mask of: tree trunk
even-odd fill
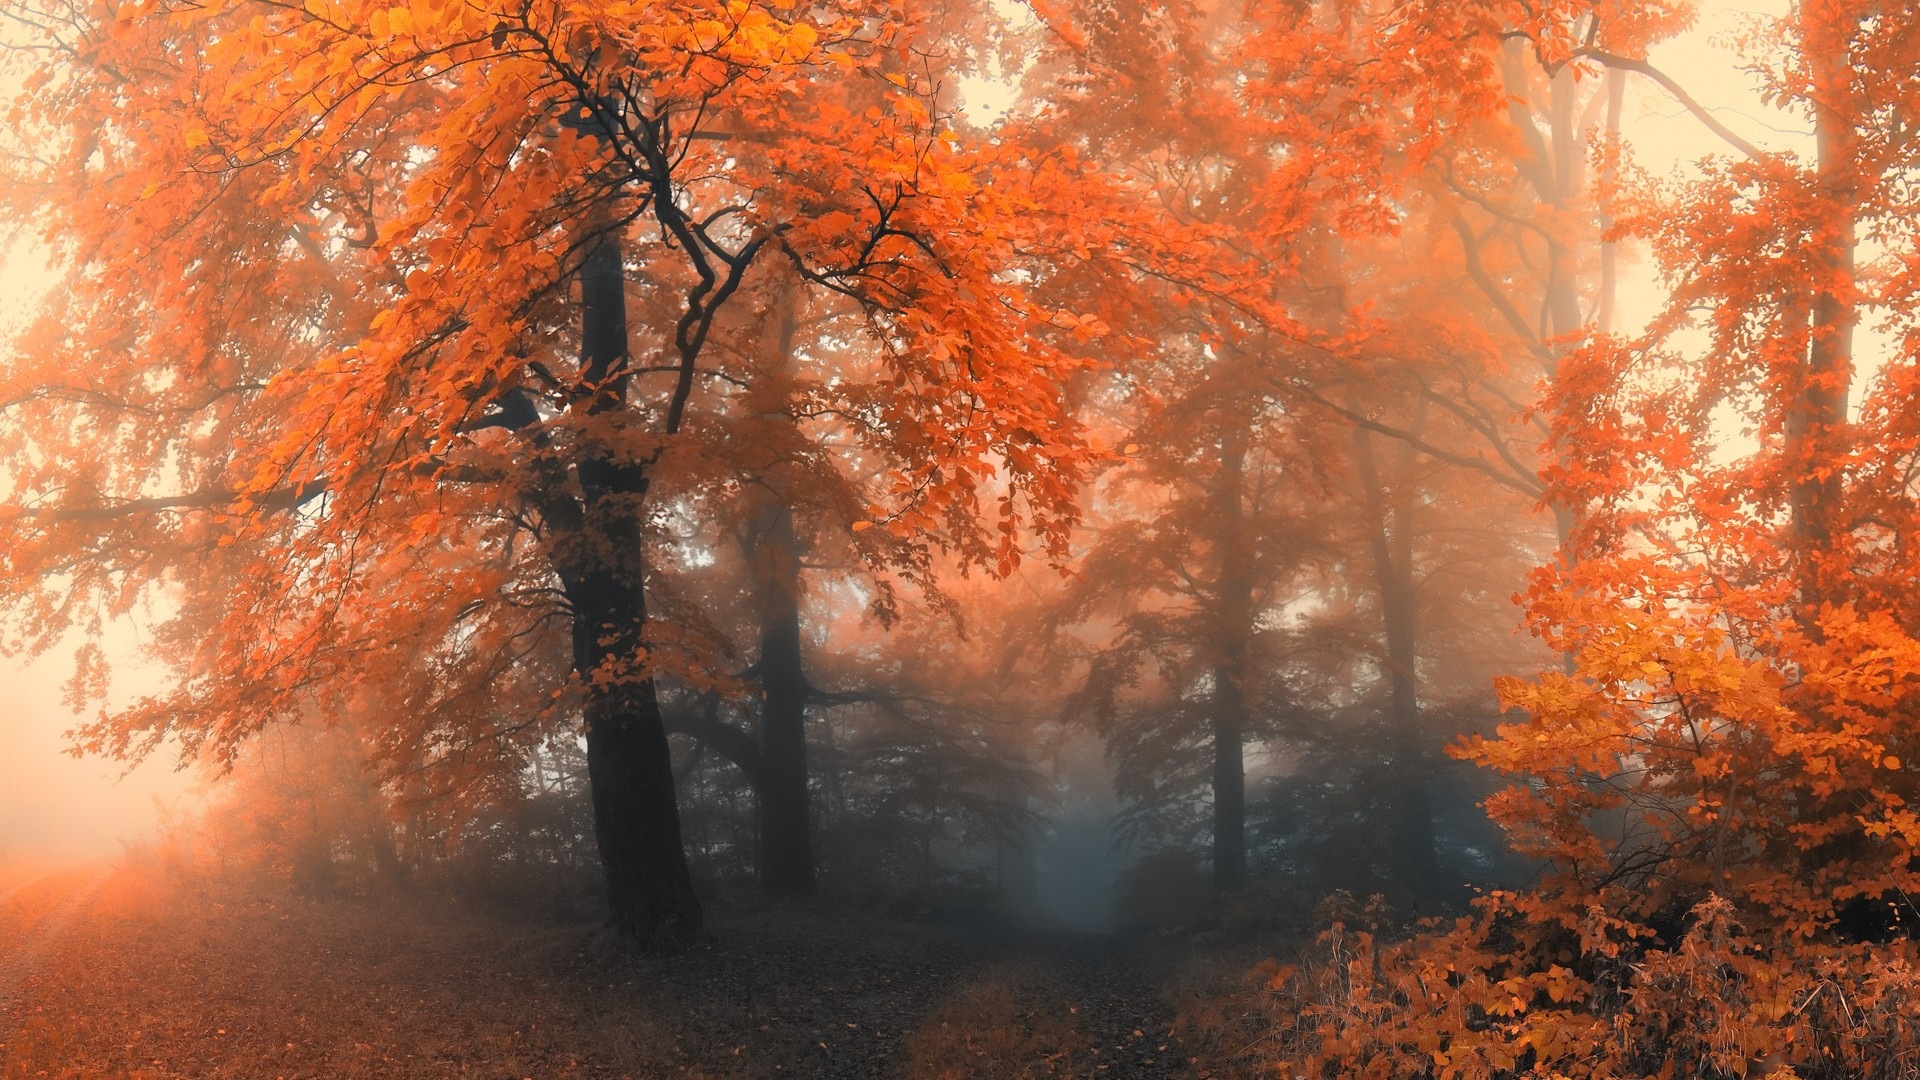
[[[1243,885],[1246,876],[1244,743],[1246,707],[1235,670],[1245,666],[1229,662],[1221,665],[1215,672],[1216,686],[1212,721],[1213,763],[1213,831],[1212,854],[1215,888],[1224,891]]]
[[[1413,560],[1413,501],[1402,491],[1388,491],[1378,473],[1369,432],[1356,430],[1356,458],[1365,495],[1373,560],[1381,606],[1389,695],[1389,747],[1392,758],[1388,793],[1393,863],[1402,880],[1420,896],[1437,896],[1440,884],[1431,807],[1426,787],[1427,766],[1417,686],[1418,647]]]
[[[769,444],[776,448],[766,462],[748,465],[747,526],[739,538],[752,578],[753,597],[760,630],[759,679],[762,695],[759,734],[761,768],[756,790],[757,871],[762,891],[771,896],[811,895],[816,885],[806,734],[806,710],[812,690],[803,665],[800,602],[804,591],[793,503],[804,481],[789,457],[777,449],[792,432],[790,372],[799,322],[797,283],[788,282],[776,292],[762,379],[749,398],[750,406],[775,435]]]
[[[1853,371],[1852,341],[1858,314],[1853,304],[1859,190],[1859,137],[1855,127],[1846,32],[1854,24],[1846,19],[1823,25],[1815,16],[1801,13],[1803,45],[1812,75],[1816,145],[1816,172],[1825,219],[1815,241],[1825,276],[1810,289],[1800,316],[1808,319],[1805,374],[1787,420],[1785,455],[1788,474],[1792,537],[1801,580],[1802,623],[1817,636],[1813,617],[1820,603],[1839,594],[1823,562],[1833,547],[1844,481],[1836,464],[1847,451],[1848,408]]]
[[[1214,672],[1214,692],[1211,711],[1213,822],[1212,859],[1215,889],[1225,891],[1242,885],[1246,878],[1244,745],[1249,717],[1246,689],[1252,614],[1252,591],[1243,501],[1246,435],[1238,431],[1222,449],[1221,474],[1217,514],[1219,559],[1216,646],[1218,657]]]
[[[573,464],[581,492],[577,523],[557,522],[555,563],[573,612],[573,661],[584,682],[587,758],[596,841],[607,885],[610,925],[622,933],[643,938],[664,929],[695,929],[702,920],[685,859],[668,744],[654,681],[644,670],[645,560],[641,526],[648,487],[644,464],[601,439],[584,439]],[[616,232],[599,239],[581,269],[583,371],[573,407],[576,416],[596,416],[625,409],[627,336],[622,251]]]
[[[754,574],[761,623],[760,682],[764,694],[760,735],[762,770],[759,804],[759,867],[762,890],[773,897],[812,894],[816,883],[810,831],[811,816],[805,723],[805,711],[810,690],[803,663],[799,611],[799,564],[791,508],[776,497],[760,516],[756,531]]]

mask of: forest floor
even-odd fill
[[[547,1077],[1224,1077],[1240,1075],[1247,1036],[1232,1004],[1263,951],[1259,944],[1099,936],[965,926],[838,910],[825,905],[716,907],[705,936],[672,954],[648,955],[612,947],[588,920],[511,915],[499,905],[457,905],[425,892],[319,899],[243,883],[174,875],[126,861],[54,867],[0,866],[0,1078]]]

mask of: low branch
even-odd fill
[[[254,497],[233,489],[217,489],[129,500],[106,505],[87,507],[56,506],[23,508],[20,516],[58,522],[103,521],[149,513],[157,513],[175,510],[206,510],[218,508],[231,508],[243,503],[255,509],[275,512],[296,509],[328,492],[330,484],[327,478],[323,477],[302,484],[276,489]]]
[[[1503,290],[1492,280],[1480,258],[1480,241],[1462,215],[1455,214],[1450,222],[1463,243],[1463,257],[1469,276],[1532,353],[1543,362],[1550,365],[1553,359],[1552,354]]]
[[[1469,410],[1450,397],[1437,393],[1422,380],[1424,396],[1431,402],[1451,413],[1478,433],[1515,475],[1530,478],[1537,478],[1537,471],[1529,468],[1515,456],[1507,440],[1501,436],[1493,423],[1483,415]]]
[[[1464,455],[1430,443],[1412,431],[1392,426],[1337,404],[1310,390],[1294,386],[1292,390],[1357,427],[1398,440],[1414,449],[1440,461],[1484,474],[1502,486],[1533,498],[1542,498],[1546,492],[1545,486],[1534,476],[1524,473],[1517,475],[1495,465],[1482,457]]]
[[[703,707],[698,713],[678,710],[663,712],[664,725],[668,734],[682,734],[693,738],[726,758],[742,771],[751,786],[757,790],[761,786],[764,769],[760,748],[751,735],[720,720],[718,716],[718,694],[703,694]]]

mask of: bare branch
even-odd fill
[[[1766,153],[1725,126],[1673,79],[1650,64],[1647,60],[1625,57],[1594,48],[1582,48],[1576,55],[1588,57],[1607,67],[1639,73],[1654,81],[1713,133],[1750,159],[1760,159]]]

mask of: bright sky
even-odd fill
[[[1753,76],[1742,70],[1733,40],[1758,17],[1779,17],[1789,8],[1783,0],[1762,3],[1700,3],[1694,29],[1656,47],[1648,57],[1652,65],[1673,79],[1730,130],[1763,150],[1792,150],[1811,155],[1812,135],[1805,121],[1770,108],[1759,101]],[[1684,176],[1701,159],[1735,152],[1661,88],[1642,76],[1629,75],[1622,127],[1636,160],[1655,176]],[[1665,297],[1650,265],[1625,268],[1618,295],[1620,332],[1630,334],[1642,328]]]
[[[170,771],[171,761],[153,762],[123,779],[119,763],[75,759],[63,753],[63,733],[77,721],[62,703],[59,687],[66,675],[66,657],[56,653],[24,666],[0,659],[0,787],[0,852],[35,844],[91,851],[112,850],[117,840],[147,831],[154,824],[156,798],[179,803],[193,787],[188,778]],[[1753,14],[1783,12],[1785,3],[1704,5],[1696,30],[1658,48],[1651,59],[1739,134],[1764,148],[1784,148],[1809,141],[1793,118],[1766,111],[1753,95],[1751,78],[1740,70],[1729,40]],[[1683,169],[1703,155],[1721,153],[1723,145],[1657,87],[1637,77],[1631,79],[1624,125],[1642,163],[1659,174]],[[44,291],[44,269],[32,246],[19,244],[0,253],[0,343],[9,339]],[[1652,314],[1661,297],[1659,283],[1629,267],[1620,291],[1621,329],[1631,331]],[[976,116],[989,119],[1006,93],[990,80],[970,80],[963,89]],[[116,697],[131,697],[142,689],[138,676],[116,680]],[[125,655],[120,666],[138,665]]]

